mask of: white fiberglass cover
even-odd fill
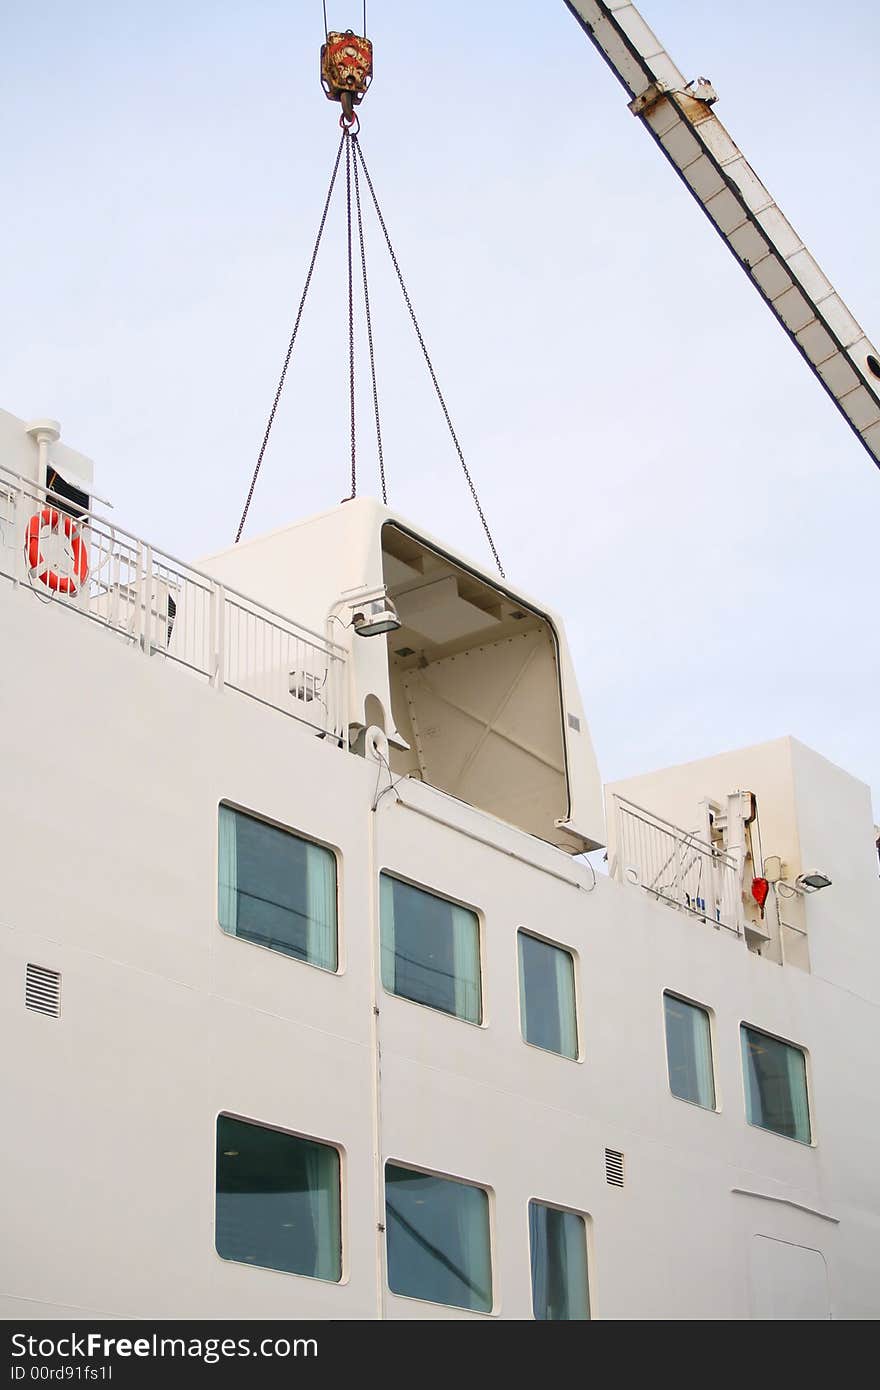
[[[569,820],[569,795],[557,637],[548,619],[491,582],[459,566],[399,526],[386,523],[381,534],[384,581],[400,617],[401,628],[387,636],[392,711],[396,728],[409,748],[392,751],[393,771],[407,773],[543,838],[565,840],[554,829]]]
[[[346,664],[349,746],[361,750],[360,732],[377,725],[388,738],[393,775],[411,776],[574,854],[605,842],[601,784],[561,622],[544,609],[370,499],[355,499],[313,518],[231,548],[202,562],[209,574],[333,642]],[[399,628],[369,632],[369,617],[390,598],[400,618]],[[284,689],[298,687],[285,670],[279,677]]]

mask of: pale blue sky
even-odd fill
[[[376,47],[376,82],[362,109],[362,141],[440,378],[511,580],[565,613],[602,772],[607,780],[791,732],[873,785],[879,807],[877,564],[880,476],[638,123],[627,112],[624,95],[560,1],[427,5],[371,0],[368,25]],[[95,458],[98,491],[114,500],[119,522],[190,559],[231,542],[280,367],[338,136],[335,111],[317,86],[320,0],[30,2],[6,5],[3,39],[0,406],[22,416],[50,413],[61,420],[66,441]],[[642,10],[685,74],[710,76],[721,96],[717,111],[870,335],[880,337],[876,75],[880,10],[867,0],[831,10],[816,0],[737,0],[737,4],[646,0]],[[336,503],[348,487],[342,203],[333,217],[247,534]],[[372,295],[392,505],[464,551],[484,557],[482,537],[395,287],[371,235]],[[362,490],[376,492],[367,391],[362,396]],[[329,2],[331,25],[357,25],[360,5]]]

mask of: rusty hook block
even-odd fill
[[[354,107],[361,102],[371,82],[373,73],[372,41],[349,30],[344,32],[330,32],[327,36],[327,42],[321,46],[321,83],[328,100],[340,101],[344,118],[349,125],[354,119]]]

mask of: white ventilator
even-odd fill
[[[880,356],[712,110],[717,94],[704,77],[688,84],[634,5],[624,0],[564,0],[566,4],[630,95],[630,109],[651,133],[874,460],[880,467]]]

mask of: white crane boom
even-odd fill
[[[688,83],[630,0],[564,0],[570,10],[630,95],[629,107],[653,136],[878,466],[880,462],[880,356],[712,110],[717,94],[704,77]]]

